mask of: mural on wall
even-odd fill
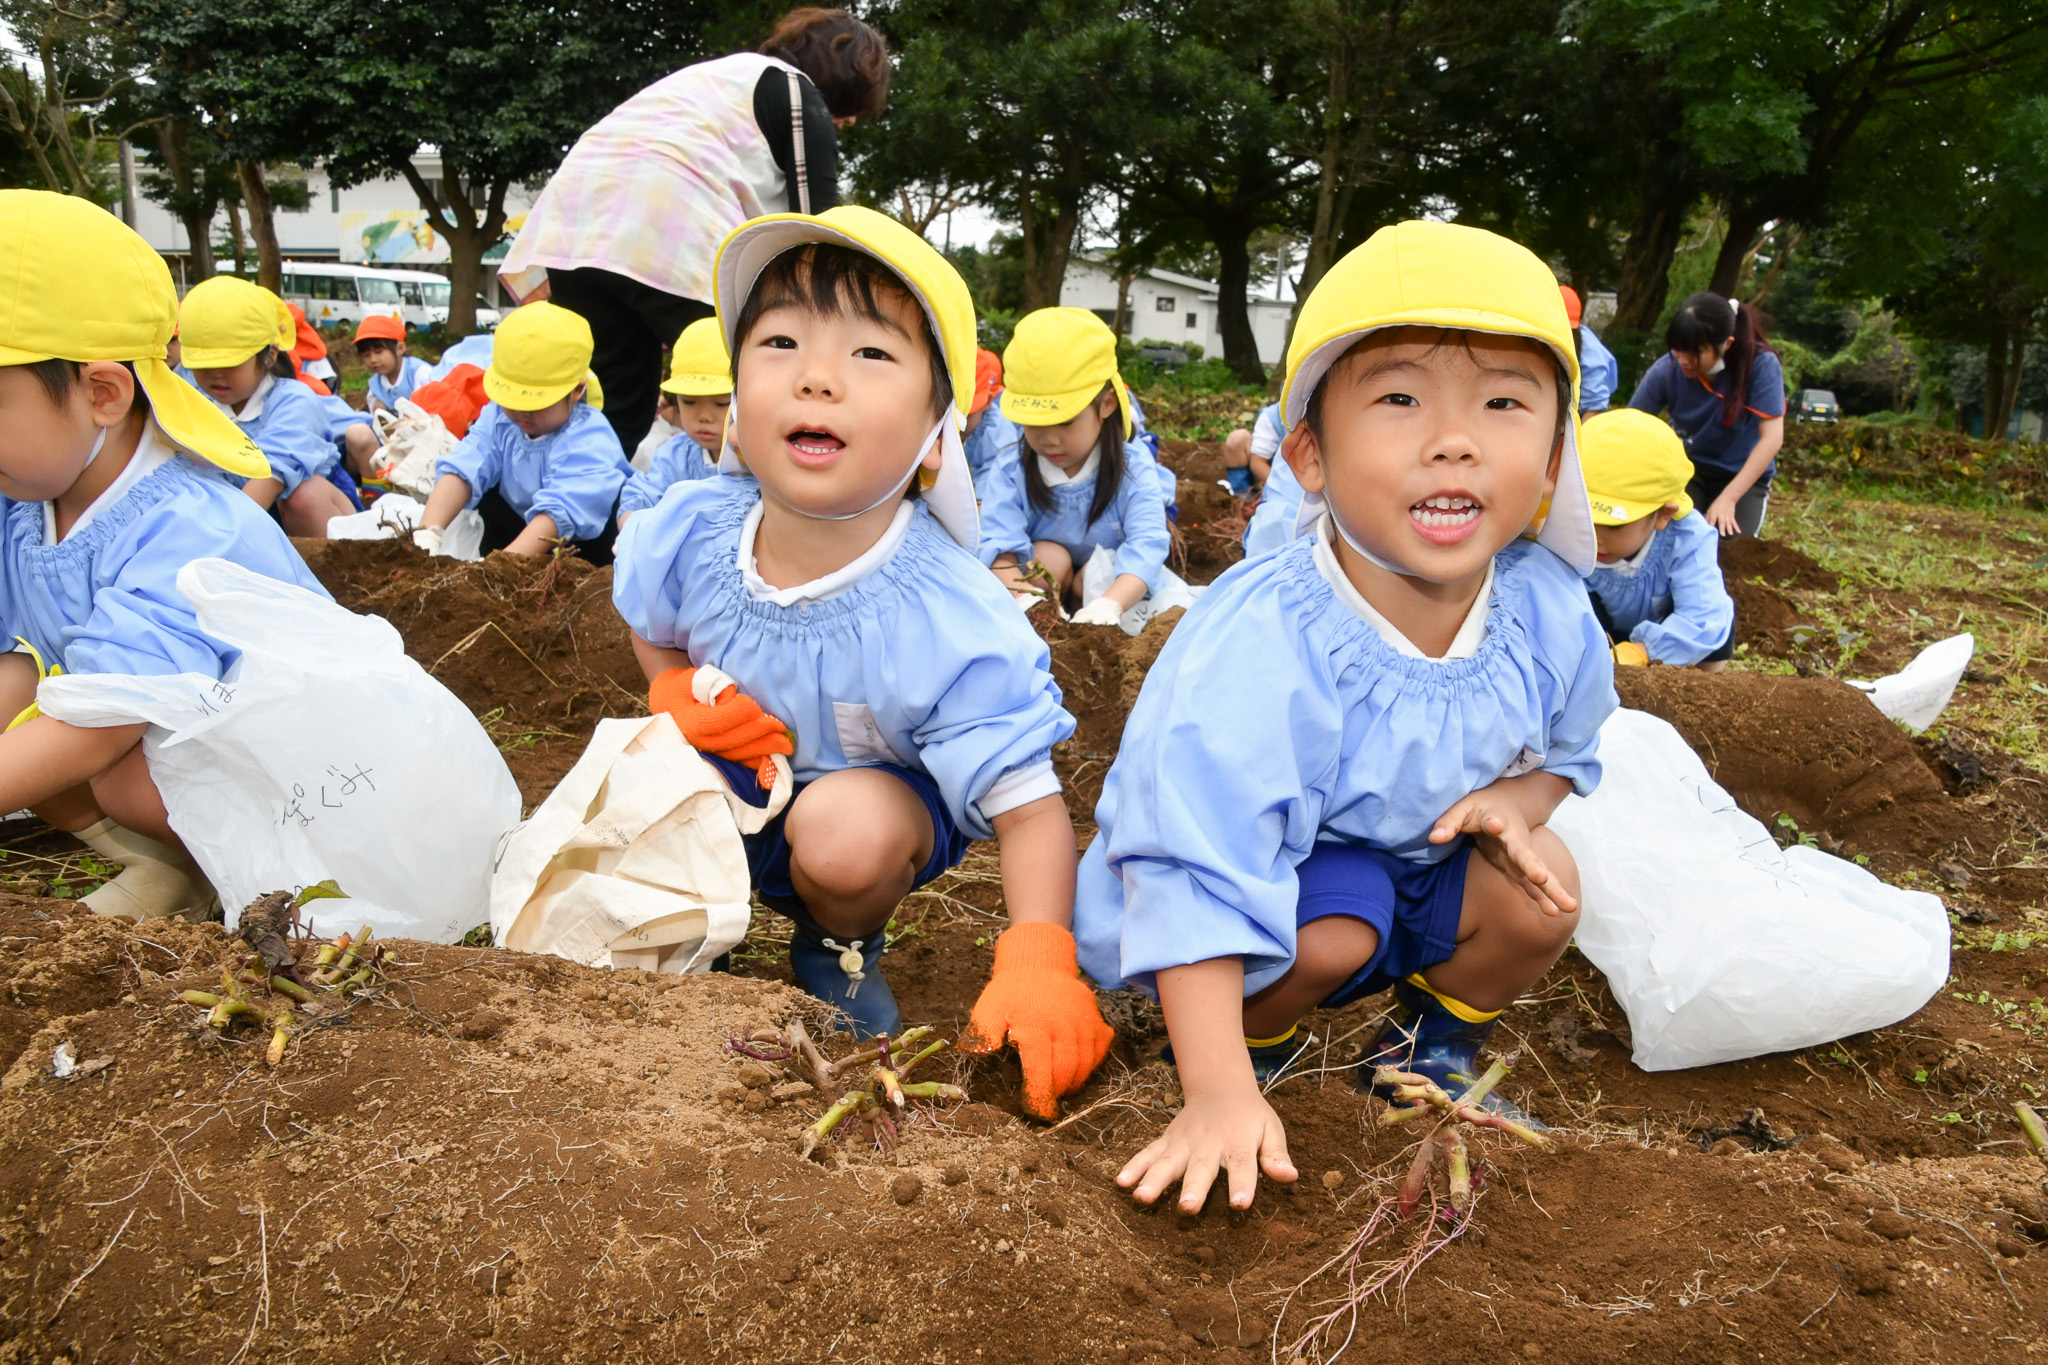
[[[432,226],[425,211],[417,209],[351,210],[339,215],[339,254],[342,262],[380,266],[407,266],[445,263],[451,258],[446,242]],[[501,259],[525,218],[523,213],[507,221],[506,237],[485,254],[485,260]]]

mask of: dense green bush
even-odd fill
[[[1887,487],[1969,504],[2048,506],[2048,451],[2041,444],[2021,441],[1979,441],[1930,423],[1906,420],[1880,422],[1851,418],[1833,426],[1795,424],[1788,429],[1785,448],[1780,457],[1780,476],[1795,483],[1828,482]]]

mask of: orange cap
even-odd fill
[[[969,413],[983,410],[1002,389],[1002,366],[998,356],[986,349],[977,349],[974,393],[968,409]]]
[[[405,338],[405,328],[401,319],[387,315],[367,315],[359,324],[352,339],[358,345],[367,340],[383,340],[402,342]]]
[[[1569,286],[1560,284],[1559,289],[1562,296],[1568,321],[1572,328],[1577,329],[1582,325],[1582,302],[1576,291]]]

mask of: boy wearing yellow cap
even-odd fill
[[[0,656],[0,807],[31,809],[125,871],[84,900],[96,912],[133,919],[204,908],[213,894],[172,831],[139,745],[144,725],[78,728],[38,714],[34,705],[39,679],[55,672],[224,677],[239,655],[206,634],[176,584],[177,572],[195,559],[218,558],[325,595],[276,523],[221,477],[267,478],[266,459],[246,433],[164,363],[177,319],[177,299],[162,258],[110,214],[84,200],[43,191],[0,190],[0,258],[11,264],[0,280],[0,634],[17,652]]]
[[[839,207],[820,215],[783,214],[754,219],[725,240],[716,264],[717,315],[734,359],[733,434],[720,463],[729,477],[679,484],[621,532],[614,597],[649,679],[652,708],[686,716],[712,666],[788,728],[795,798],[748,847],[762,901],[795,921],[789,960],[798,985],[839,1008],[861,1035],[896,1032],[900,1012],[879,967],[886,925],[903,897],[961,859],[970,838],[996,838],[1011,926],[997,943],[993,976],[972,1012],[970,1045],[985,1051],[1015,1040],[1022,1056],[1027,1106],[1046,1115],[1100,1063],[1111,1037],[1077,972],[1071,922],[1075,839],[1049,752],[1075,728],[1050,673],[1048,650],[977,558],[977,509],[959,435],[973,386],[975,317],[964,281],[930,245],[895,221],[863,208]],[[726,763],[734,792],[760,797],[754,770]]]
[[[1133,457],[1131,403],[1116,367],[1116,337],[1100,319],[1084,308],[1039,309],[1020,320],[1004,358],[1006,385],[1000,401],[1002,413],[1022,427],[1024,439],[1014,457],[999,463],[984,485],[981,557],[1015,593],[1025,590],[1028,563],[1044,568],[1064,594],[1079,587],[1079,571],[1099,547],[1115,551],[1117,576],[1102,597],[1081,605],[1072,619],[1077,623],[1111,625],[1152,591],[1172,545],[1165,501],[1149,455]]]
[[[438,461],[438,479],[413,537],[417,545],[438,553],[442,533],[460,510],[480,509],[485,525],[483,549],[538,556],[568,542],[594,565],[611,564],[618,497],[632,471],[616,435],[600,411],[602,397],[588,368],[593,346],[589,324],[578,315],[548,302],[517,308],[497,330],[483,387],[490,400],[456,449]]]
[[[1596,546],[1575,446],[1576,356],[1551,272],[1527,249],[1476,228],[1414,221],[1382,230],[1336,265],[1305,303],[1287,358],[1284,454],[1304,488],[1303,532],[1284,548],[1233,568],[1191,610],[1148,675],[1096,811],[1100,832],[1082,863],[1076,915],[1082,965],[1102,984],[1124,979],[1158,992],[1187,1101],[1179,1117],[1117,1177],[1146,1204],[1180,1181],[1182,1209],[1198,1210],[1221,1166],[1234,1208],[1250,1205],[1260,1166],[1276,1181],[1295,1179],[1280,1122],[1260,1092],[1305,1046],[1296,1029],[1303,1014],[1394,987],[1392,1017],[1360,1068],[1398,1064],[1463,1094],[1498,1013],[1545,974],[1576,925],[1576,867],[1545,822],[1566,794],[1598,783],[1598,728],[1615,707],[1610,652],[1584,593]],[[1496,1095],[1484,1102],[1519,1119]]]
[[[271,510],[290,535],[324,540],[329,519],[361,510],[353,481],[342,467],[329,416],[312,390],[298,381],[288,352],[297,339],[295,318],[279,297],[247,280],[219,275],[192,287],[179,310],[181,356],[195,386],[263,450],[271,471],[269,477],[247,480],[243,491],[261,507]]]
[[[704,317],[683,330],[672,350],[669,376],[660,388],[673,399],[675,420],[680,430],[653,454],[645,471],[634,471],[620,497],[618,519],[621,528],[633,513],[656,504],[669,487],[679,482],[716,477],[716,462],[723,442],[733,385],[729,360],[717,319]]]
[[[1721,671],[1732,654],[1734,607],[1718,565],[1718,533],[1694,508],[1685,487],[1695,472],[1681,440],[1669,425],[1648,413],[1626,408],[1587,417],[1582,430],[1581,453],[1599,549],[1599,566],[1586,583],[1601,624],[1612,638],[1615,663],[1640,666],[1651,662]]]

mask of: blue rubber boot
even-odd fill
[[[1372,1085],[1376,1067],[1391,1067],[1427,1077],[1456,1099],[1475,1083],[1484,1069],[1479,1065],[1478,1054],[1492,1033],[1500,1011],[1482,1012],[1445,997],[1424,985],[1418,974],[1394,985],[1394,1006],[1386,1027],[1360,1064],[1357,1078],[1361,1089],[1370,1089],[1391,1102],[1391,1091]],[[1484,1095],[1479,1107],[1537,1132],[1548,1129],[1495,1092]]]
[[[881,928],[868,937],[844,942],[829,936],[815,937],[799,926],[790,945],[790,962],[797,986],[845,1013],[856,1039],[900,1032],[901,1014],[889,985],[877,967],[887,941]]]

